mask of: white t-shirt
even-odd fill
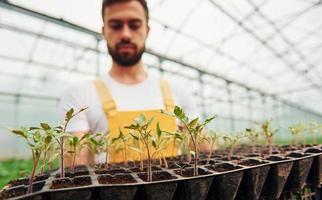
[[[108,128],[106,117],[103,111],[101,103],[93,81],[86,81],[74,85],[65,90],[58,107],[60,117],[63,122],[65,114],[70,108],[74,108],[75,112],[83,108],[88,107],[85,111],[74,117],[70,122],[67,128],[68,132],[84,131],[99,132],[106,131]],[[164,104],[163,97],[160,85],[160,78],[151,74],[148,75],[147,79],[137,84],[132,85],[120,83],[114,80],[108,73],[102,77],[101,77],[107,86],[115,102],[118,111],[150,110],[153,109],[164,109]],[[192,96],[192,93],[187,86],[184,88],[181,86],[169,83],[170,88],[175,104],[183,108],[188,115],[196,116],[197,115],[195,102]]]

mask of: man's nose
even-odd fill
[[[122,31],[122,39],[131,39],[131,30],[128,25],[124,25]]]

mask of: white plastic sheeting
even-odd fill
[[[322,75],[321,54],[322,39],[321,6],[321,1],[287,0],[250,0],[244,1],[220,0],[149,0],[151,18],[150,23],[151,29],[147,44],[148,49],[161,55],[178,60],[207,72],[215,74],[230,80],[299,105],[318,113],[322,113],[322,89],[321,79]],[[0,147],[0,157],[22,156],[29,153],[21,143],[8,133],[6,127],[26,125],[31,126],[43,121],[58,123],[58,117],[55,113],[58,98],[65,86],[73,82],[92,78],[107,71],[111,62],[106,53],[106,46],[104,40],[98,43],[93,36],[62,26],[8,9],[0,7]],[[276,124],[285,128],[279,131],[286,137],[287,125],[302,121],[321,121],[321,116],[289,106],[273,98],[234,84],[227,85],[227,81],[208,75],[202,76],[195,70],[185,68],[180,64],[165,60],[160,64],[157,57],[146,54],[143,59],[148,66],[160,67],[165,70],[163,76],[187,84],[196,97],[201,112],[205,114],[217,113],[220,117],[211,125],[222,131],[241,131],[253,121],[273,117]],[[101,0],[48,0],[44,1],[34,0],[12,0],[8,2],[39,12],[74,23],[100,33],[102,24],[100,10]],[[151,68],[152,73],[160,73],[157,68]],[[201,79],[204,85],[199,85]]]

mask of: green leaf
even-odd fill
[[[124,128],[129,129],[136,130],[140,127],[137,125],[132,124],[132,125],[124,127]]]
[[[176,105],[174,109],[174,113],[177,117],[181,118],[183,116],[183,112],[181,108],[177,106]]]
[[[46,145],[50,144],[52,140],[52,136],[48,135],[47,135],[44,140],[44,141]]]
[[[73,144],[75,145],[79,143],[79,138],[76,136],[75,135],[72,139]]]
[[[65,120],[66,122],[70,120],[72,118],[74,111],[74,109],[72,108],[66,113]]]
[[[143,126],[145,121],[146,121],[146,117],[142,114],[141,114],[136,118],[134,119],[134,123],[135,121],[138,125]]]
[[[153,116],[146,124],[147,127],[151,125],[151,124],[155,118],[155,116]]]
[[[152,139],[151,143],[152,141],[152,146],[156,149],[157,148],[157,144],[156,140],[152,138],[151,141]]]
[[[199,119],[198,117],[189,122],[188,126],[191,127],[193,127],[198,123]]]
[[[16,130],[14,129],[10,131],[17,135],[27,139],[27,135],[25,134],[26,133],[20,130]]]
[[[80,140],[81,141],[89,137],[90,135],[90,133],[87,133],[83,135]]]
[[[156,128],[158,137],[161,137],[162,132],[160,128],[159,122],[158,121],[157,126]]]
[[[39,142],[41,139],[41,135],[39,131],[36,131],[33,135],[33,139],[35,143]]]
[[[208,118],[204,121],[203,126],[204,126],[210,122],[218,116],[215,115],[213,116],[212,116]]]
[[[89,108],[87,107],[83,108],[81,108],[78,113],[85,111],[85,110]]]
[[[175,137],[176,139],[183,140],[183,138],[181,134],[177,133],[176,132]]]
[[[128,148],[139,153],[145,153],[143,151],[137,148],[133,147],[130,147]]]
[[[47,124],[45,123],[40,123],[40,125],[44,130],[48,130],[52,128]]]
[[[90,141],[95,145],[100,146],[103,144],[101,143],[100,143],[92,137],[90,137]]]
[[[134,135],[133,133],[129,132],[129,136],[130,134],[137,142],[139,139],[139,137]]]
[[[29,131],[35,130],[39,130],[41,128],[37,127],[31,127],[30,126]]]

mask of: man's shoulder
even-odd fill
[[[94,85],[92,80],[86,80],[84,81],[77,81],[67,85],[66,86],[64,89],[63,93],[66,94],[80,94],[85,93],[92,92],[94,88]]]

